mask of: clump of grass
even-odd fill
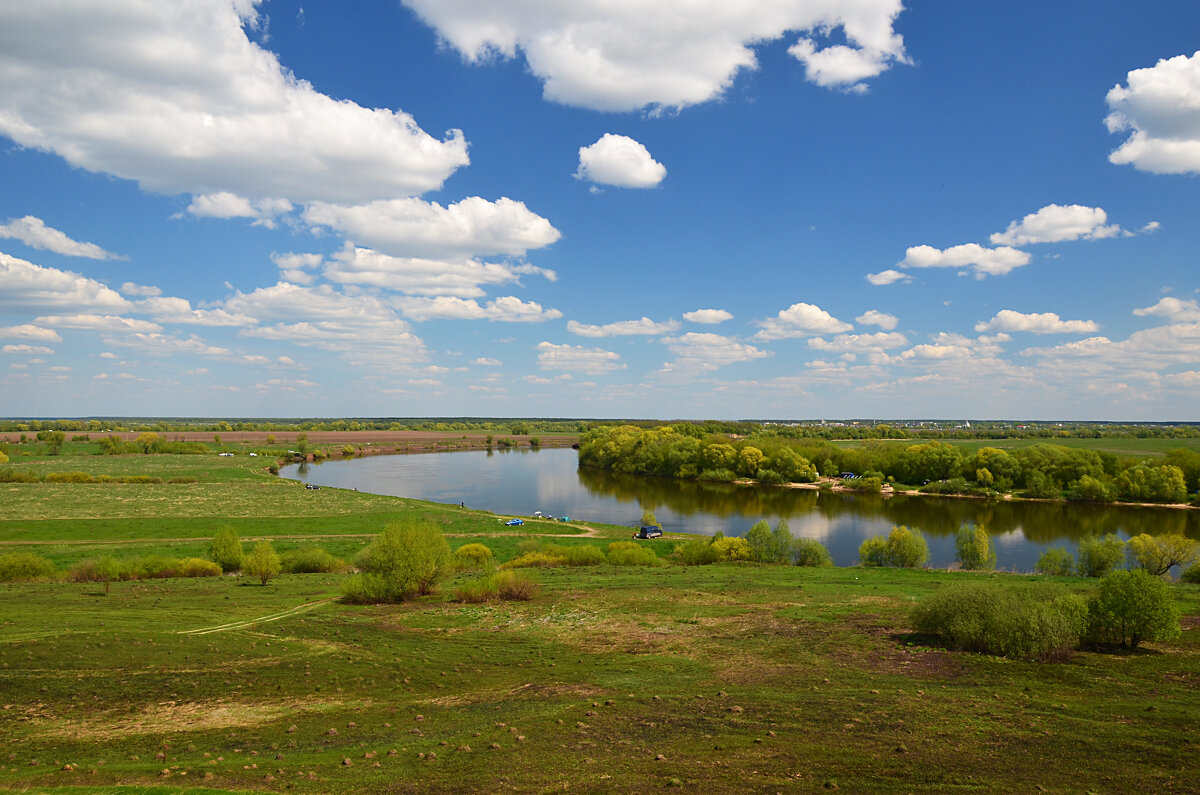
[[[605,557],[610,565],[623,566],[648,566],[653,567],[665,565],[665,562],[658,558],[655,552],[652,548],[629,541],[619,541],[608,544]]]
[[[536,595],[538,587],[526,574],[513,571],[497,571],[471,581],[456,589],[454,596],[455,601],[467,603],[482,603],[498,599],[507,600],[528,601]]]
[[[40,478],[36,473],[30,471],[7,466],[0,469],[0,482],[7,483],[32,483],[39,482]]]
[[[28,552],[11,552],[0,554],[0,582],[25,582],[55,579],[58,575],[58,571],[53,562],[41,556]]]
[[[332,573],[344,571],[348,568],[346,563],[323,548],[309,545],[284,552],[281,556],[281,564],[283,573]]]
[[[565,565],[566,561],[563,557],[541,551],[532,551],[521,555],[503,564],[502,568],[507,569],[536,567],[555,567]]]
[[[47,473],[42,480],[47,483],[90,483],[94,482],[93,476],[88,473],[81,471],[66,471],[62,472],[53,472]]]

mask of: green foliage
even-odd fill
[[[1066,576],[1071,574],[1075,565],[1074,559],[1070,552],[1064,547],[1053,547],[1045,550],[1039,558],[1035,568],[1036,572],[1040,574],[1054,576]]]
[[[1181,534],[1167,534],[1155,536],[1147,534],[1140,534],[1129,539],[1127,543],[1127,552],[1131,567],[1138,567],[1155,576],[1166,574],[1173,566],[1185,567],[1200,558],[1200,542],[1188,538]]]
[[[32,471],[25,469],[18,469],[11,466],[7,466],[0,470],[0,483],[35,483],[41,481],[39,475]]]
[[[544,551],[535,550],[522,554],[502,565],[501,569],[540,567],[541,568],[561,566],[567,564],[564,557]]]
[[[958,531],[956,538],[956,558],[966,570],[990,570],[995,568],[996,562],[996,554],[991,545],[989,535],[986,529],[981,525],[963,525]]]
[[[714,538],[711,547],[716,556],[716,562],[750,561],[754,559],[753,549],[746,539],[738,537]]]
[[[203,558],[193,557],[178,559],[175,569],[177,577],[188,578],[218,576],[222,574],[221,567],[212,561]]]
[[[676,546],[672,556],[684,565],[693,566],[708,565],[717,562],[717,552],[712,547],[712,539],[702,537],[689,540]]]
[[[351,601],[396,602],[431,593],[451,569],[452,554],[441,530],[437,525],[426,522],[409,521],[390,524],[356,559],[356,566],[362,573],[349,579],[343,587],[343,593]]]
[[[1089,534],[1077,543],[1077,571],[1081,576],[1094,577],[1103,577],[1120,565],[1125,556],[1125,543],[1116,535],[1111,533],[1099,538]]]
[[[546,549],[552,554],[560,555],[569,567],[602,565],[605,561],[604,552],[598,547],[590,544],[582,544],[567,546],[555,547]]]
[[[8,464],[9,458],[7,454],[2,450],[0,450],[0,465]]]
[[[58,575],[58,571],[53,562],[43,557],[30,552],[18,551],[0,554],[0,582],[23,582],[55,579]]]
[[[1180,578],[1181,582],[1196,584],[1200,584],[1200,563],[1196,563],[1182,571]]]
[[[243,565],[243,572],[248,576],[259,579],[262,585],[266,586],[269,581],[280,574],[282,569],[281,560],[270,541],[263,540],[257,543],[251,552],[245,559]]]
[[[1022,587],[1010,584],[976,582],[952,585],[939,591],[916,606],[911,615],[914,628],[923,633],[937,635],[952,648],[1028,660],[1062,659],[1077,647],[1088,626],[1088,608],[1083,599],[1057,584],[1045,583]]]
[[[230,526],[220,528],[210,543],[208,550],[208,557],[220,566],[223,571],[227,573],[241,571],[244,555],[242,544],[235,530]]]
[[[818,539],[804,538],[796,538],[792,544],[792,558],[795,565],[806,567],[831,567],[833,564],[831,556],[826,547]]]
[[[900,526],[893,528],[887,539],[886,546],[888,563],[893,566],[904,568],[918,568],[924,566],[929,556],[928,546],[923,534],[918,530]]]
[[[106,596],[110,591],[111,582],[132,578],[132,573],[129,568],[111,555],[107,555],[100,558],[87,560],[81,562],[70,569],[67,574],[67,579],[72,582],[104,582]]]
[[[482,569],[492,566],[494,557],[491,549],[482,543],[468,543],[458,548],[454,553],[454,560],[456,569]]]
[[[1184,503],[1187,497],[1187,488],[1183,473],[1179,467],[1168,464],[1151,465],[1147,464],[1139,464],[1121,472],[1117,477],[1115,484],[1120,498],[1125,501],[1140,502]]]
[[[887,542],[885,538],[881,536],[869,537],[861,543],[859,550],[859,559],[860,565],[868,567],[879,567],[888,565]]]
[[[482,603],[498,599],[528,601],[536,594],[538,587],[525,573],[504,570],[493,572],[466,583],[455,590],[454,600],[467,603]]]
[[[1141,568],[1130,571],[1118,570],[1109,574],[1101,581],[1099,594],[1089,602],[1089,638],[1096,642],[1135,648],[1144,640],[1168,640],[1179,637],[1181,631],[1179,611],[1173,600],[1167,583]]]
[[[330,573],[343,571],[348,568],[346,563],[332,554],[326,549],[314,546],[306,546],[286,551],[281,556],[281,565],[283,573]]]
[[[657,519],[654,512],[651,510],[647,509],[643,511],[641,519],[641,526],[653,526],[661,529],[661,524]]]
[[[1102,503],[1111,502],[1113,498],[1112,491],[1101,478],[1084,474],[1075,484],[1068,493],[1068,499],[1073,501]]]
[[[653,548],[631,541],[618,541],[609,544],[606,549],[605,557],[608,564],[618,566],[648,566],[652,567],[664,565],[663,561],[658,558]]]

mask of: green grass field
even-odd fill
[[[354,606],[337,600],[343,574],[284,575],[264,587],[236,577],[128,582],[112,584],[24,583],[0,584],[0,788],[24,792],[152,793],[248,791],[323,793],[394,792],[622,792],[965,791],[1194,791],[1200,761],[1200,585],[1171,586],[1185,616],[1183,637],[1127,653],[1082,652],[1065,663],[1039,664],[947,651],[910,632],[907,615],[912,605],[951,581],[1023,577],[936,571],[821,569],[724,564],[697,568],[562,568],[531,571],[542,590],[531,602],[466,605],[448,600],[461,574],[433,596],[402,605]],[[232,523],[245,537],[274,536],[281,550],[308,537],[347,559],[391,519],[417,516],[441,523],[454,545],[480,540],[506,560],[525,535],[576,533],[556,543],[599,544],[627,536],[627,528],[530,523],[514,535],[489,513],[330,489],[312,491],[256,473],[251,458],[139,456],[95,459],[95,466],[141,474],[193,468],[199,484],[0,484],[0,552],[32,548],[65,565],[94,554],[199,554],[217,526]],[[1069,587],[1088,593],[1096,583],[1063,577]],[[74,458],[68,469],[82,469],[92,458]],[[652,542],[664,556],[672,542]]]

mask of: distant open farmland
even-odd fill
[[[526,442],[535,435],[543,446],[560,446],[572,444],[578,439],[578,434],[534,434],[517,436],[510,434],[485,432],[360,430],[356,431],[315,431],[307,432],[307,441],[310,446],[337,444],[368,444],[400,447],[409,446],[427,446],[467,442],[474,446],[483,446],[490,434],[495,440],[508,439]],[[298,430],[282,431],[169,431],[159,432],[160,436],[171,440],[213,442],[218,435],[223,443],[252,444],[268,445],[268,436],[274,437],[275,444],[297,444],[299,435],[306,433]],[[140,436],[142,432],[91,432],[85,434],[95,441],[111,435],[129,442]],[[22,434],[16,432],[0,433],[0,441],[17,442]],[[68,438],[79,434],[68,433]]]

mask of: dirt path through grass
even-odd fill
[[[325,603],[333,601],[338,597],[330,597],[328,598],[302,604],[277,613],[251,619],[238,621],[212,627],[181,631],[175,634],[196,636],[247,628],[263,623],[274,622],[301,613]]]

